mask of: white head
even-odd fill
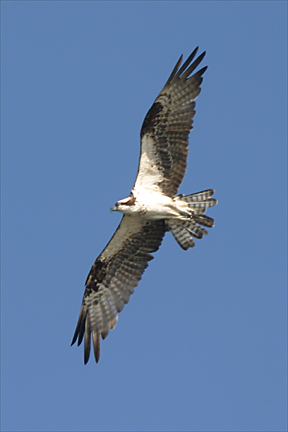
[[[118,211],[125,214],[129,214],[133,213],[134,207],[133,209],[136,199],[131,191],[131,193],[130,196],[124,199],[117,201],[115,205],[109,210],[112,211]]]

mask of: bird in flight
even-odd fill
[[[140,134],[141,142],[140,157],[137,176],[129,196],[116,202],[111,210],[123,213],[122,220],[110,241],[95,261],[88,275],[79,318],[71,345],[78,341],[78,347],[84,338],[84,364],[88,362],[90,354],[92,337],[95,359],[98,364],[100,353],[100,335],[104,341],[109,331],[115,327],[118,319],[118,314],[128,302],[149,262],[154,257],[150,254],[158,250],[166,232],[170,231],[183,250],[194,246],[194,238],[201,239],[207,232],[206,228],[214,227],[214,220],[205,215],[207,208],[218,204],[212,196],[215,191],[211,189],[188,195],[176,195],[186,170],[188,150],[188,139],[195,113],[195,101],[201,90],[202,76],[207,68],[206,66],[193,73],[204,57],[205,51],[195,59],[198,48],[196,48],[180,68],[182,55],[179,59],[162,90],[149,110],[143,122]]]

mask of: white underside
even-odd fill
[[[131,206],[122,206],[116,210],[124,214],[137,216],[149,219],[151,220],[168,219],[172,218],[184,220],[190,217],[192,212],[188,208],[187,204],[176,197],[171,198],[160,193],[152,191],[149,189],[141,188],[141,191],[133,189],[132,192],[136,200],[135,204]]]

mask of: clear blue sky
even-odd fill
[[[144,430],[239,431],[286,431],[287,304],[286,281],[286,249],[287,3],[283,1],[223,2],[136,2],[2,1],[2,307],[2,431],[140,431]],[[183,252],[169,233],[119,319],[117,326],[102,343],[101,362],[97,366],[92,358],[87,366],[83,366],[83,347],[70,346],[81,304],[85,280],[91,265],[111,237],[122,215],[108,211],[117,200],[128,195],[135,179],[139,153],[139,131],[145,115],[182,53],[187,57],[196,45],[208,52],[202,64],[207,66],[190,142],[188,171],[179,192],[190,193],[213,187],[220,204],[207,213],[215,219],[215,228],[191,250]]]

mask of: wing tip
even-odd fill
[[[85,320],[83,304],[82,304],[79,316],[74,334],[72,340],[71,344],[70,346],[74,345],[78,337],[78,346],[81,344],[83,336],[85,329]]]
[[[183,54],[181,54],[176,64],[171,73],[164,86],[164,87],[170,83],[176,74],[182,62],[183,58]]]
[[[100,336],[99,332],[96,332],[96,331],[92,333],[93,343],[94,351],[94,355],[96,363],[98,363],[100,358]]]

